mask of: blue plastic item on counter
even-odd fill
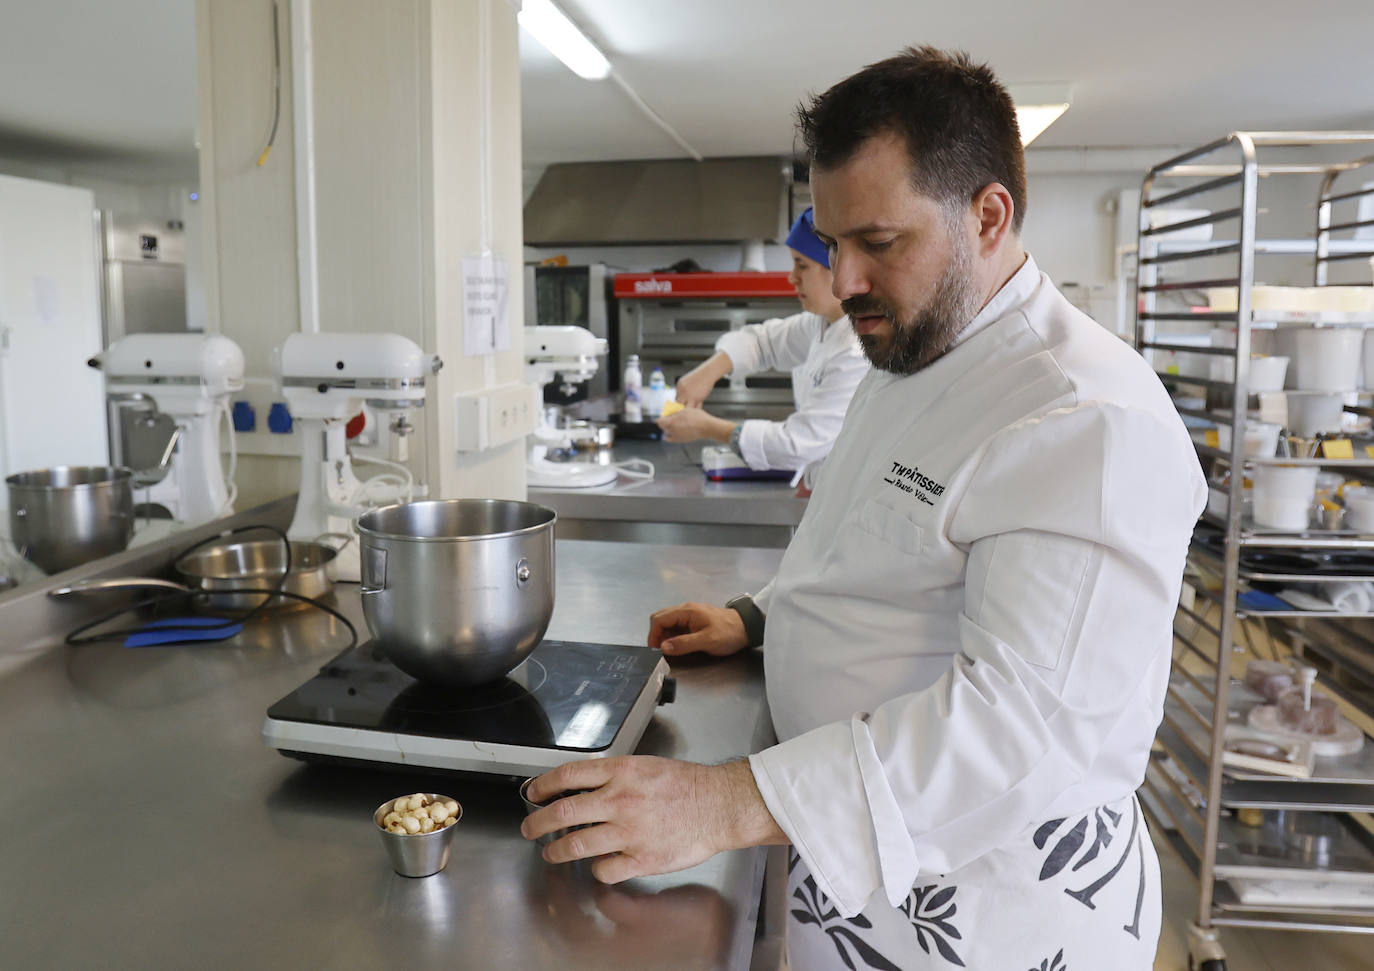
[[[242,630],[243,624],[210,617],[179,617],[152,622],[126,637],[124,646],[133,648],[199,641],[218,641],[234,636]]]

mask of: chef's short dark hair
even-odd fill
[[[911,182],[915,190],[949,206],[966,206],[987,185],[1000,182],[1009,192],[1014,204],[1013,227],[1019,234],[1026,209],[1025,164],[1014,102],[988,66],[974,63],[967,53],[924,46],[908,48],[895,56],[871,65],[797,107],[798,128],[811,164],[820,169],[836,168],[848,161],[868,138],[891,132],[904,139],[912,165]]]

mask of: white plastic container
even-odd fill
[[[1346,524],[1348,528],[1366,532],[1374,532],[1374,488],[1362,486],[1344,489],[1343,496],[1347,511]]]
[[[1283,391],[1289,361],[1288,357],[1252,355],[1250,365],[1248,384],[1248,390],[1253,392]]]
[[[1256,525],[1276,529],[1301,530],[1309,527],[1315,498],[1316,480],[1319,469],[1315,466],[1259,466],[1254,471],[1253,514]]]
[[[1287,396],[1288,428],[1302,438],[1313,438],[1319,433],[1338,432],[1342,430],[1344,398],[1342,394],[1291,394]]]
[[[637,422],[642,421],[643,417],[642,407],[643,379],[638,355],[633,354],[628,357],[623,377],[624,409],[624,419],[628,422]]]
[[[1365,331],[1358,329],[1334,328],[1306,328],[1295,331],[1296,363],[1295,385],[1298,389],[1316,391],[1354,391],[1360,388],[1363,364],[1362,347]]]
[[[1246,424],[1244,436],[1244,455],[1248,457],[1272,457],[1276,454],[1281,425],[1251,421]],[[1225,424],[1217,427],[1219,448],[1228,451],[1231,447],[1231,428]]]

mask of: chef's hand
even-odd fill
[[[742,618],[734,609],[695,602],[689,602],[657,611],[651,615],[651,627],[648,638],[648,647],[660,649],[665,655],[682,655],[699,652],[717,656],[727,656],[747,647],[749,642]]]
[[[727,443],[736,423],[713,416],[699,408],[689,407],[674,414],[658,418],[657,423],[664,432],[663,440],[675,443],[690,442],[705,438]]]
[[[700,408],[719,380],[732,371],[733,365],[729,357],[723,352],[717,351],[703,363],[680,377],[675,385],[675,397],[678,402],[690,408]]]
[[[789,842],[762,799],[747,760],[712,766],[651,756],[630,756],[569,762],[535,779],[528,788],[529,799],[540,803],[568,790],[588,790],[560,798],[524,818],[520,830],[527,840],[571,826],[585,826],[542,848],[543,859],[555,864],[596,857],[591,873],[601,882],[613,884],[636,877],[672,872],[699,864],[719,852],[744,847]]]

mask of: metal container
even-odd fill
[[[365,619],[381,651],[404,672],[428,684],[453,687],[481,684],[500,678],[523,661],[540,642],[551,618],[554,604],[554,510],[524,502],[487,499],[460,499],[412,502],[383,507],[363,514],[356,523],[361,545],[361,592]]]
[[[429,833],[399,835],[387,831],[381,823],[394,804],[394,800],[388,800],[374,811],[373,820],[394,870],[400,875],[415,878],[428,876],[443,870],[449,859],[451,842],[456,825],[436,829]],[[431,801],[450,801],[452,798],[434,793],[425,793]],[[461,820],[462,808],[460,803],[456,818]]]
[[[62,466],[17,474],[7,477],[11,539],[22,555],[50,575],[126,549],[134,528],[133,471],[117,467]]]
[[[248,611],[263,605],[266,590],[273,589],[282,576],[283,548],[280,540],[273,539],[210,546],[193,551],[176,562],[173,568],[184,583],[149,577],[121,577],[81,580],[49,592],[51,597],[145,588],[164,589],[194,595],[190,604],[199,611]],[[316,599],[329,595],[334,587],[326,569],[342,547],[335,548],[323,544],[292,541],[291,568],[282,585],[283,593]],[[310,606],[295,597],[278,596],[270,599],[269,608],[292,608]]]
[[[615,426],[609,423],[584,420],[566,422],[566,428],[575,450],[584,451],[610,448],[614,445]]]
[[[525,808],[526,816],[540,809],[545,808],[551,802],[536,802],[528,797],[528,788],[536,777],[531,777],[524,780],[519,787],[519,794]],[[547,845],[578,829],[584,829],[593,824],[585,824],[552,831],[536,838],[536,843],[540,845]],[[562,798],[590,790],[574,790],[567,792],[560,793],[557,798]]]
[[[235,592],[273,588],[283,574],[285,549],[281,540],[273,538],[212,545],[192,551],[174,564],[174,569],[188,586],[205,593],[204,602],[215,609],[244,610],[252,609],[262,604],[263,594]],[[317,542],[292,541],[290,569],[282,588],[288,594],[316,599],[330,595],[334,584],[328,573],[329,565],[347,542],[348,537],[341,537],[346,541],[336,548]],[[306,603],[293,597],[278,596],[271,599],[269,607],[307,607]]]

